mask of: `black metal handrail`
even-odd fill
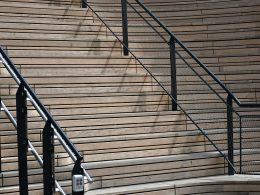
[[[14,73],[17,78],[18,78],[20,82],[24,87],[29,94],[33,99],[49,121],[50,121],[53,126],[58,132],[66,143],[70,149],[74,154],[77,159],[81,161],[83,158],[82,156],[72,143],[68,138],[61,128],[40,100],[29,85],[17,69],[14,64],[1,47],[0,48],[0,52],[3,57],[6,61]]]
[[[135,0],[138,4],[139,6],[143,8],[146,13],[150,15],[159,26],[172,38],[188,53],[190,57],[194,60],[205,70],[207,74],[211,76],[211,78],[219,84],[219,85],[227,94],[229,96],[236,102],[238,106],[243,107],[253,108],[260,107],[260,103],[241,103],[241,101],[232,93],[230,89],[228,89],[226,85],[212,73],[212,71],[208,69],[206,65],[198,59],[198,57],[188,48],[183,44],[181,40],[176,37],[174,33],[161,22],[160,19],[159,19],[139,0]]]
[[[192,67],[188,61],[175,49],[174,50],[175,52],[180,59],[182,59],[185,64],[195,73],[210,90],[214,92],[214,93],[222,102],[226,104],[227,107],[230,107],[225,100],[202,76],[196,71],[194,67]],[[170,50],[172,51],[172,45],[174,45],[174,41],[172,37],[170,40],[171,41],[167,41],[165,37],[140,13],[131,3],[126,0],[124,0],[135,12],[137,14],[149,25],[164,42],[170,46]],[[176,71],[174,75],[170,75],[175,79],[175,82],[173,82],[171,83],[175,85],[173,88],[171,94],[175,95],[175,100],[177,100],[177,86],[176,82],[177,82],[176,77]],[[241,115],[237,112],[237,111],[232,108],[231,109],[232,111],[239,116]],[[171,64],[171,66],[176,66],[176,64]],[[169,30],[165,25],[165,28]]]
[[[188,56],[192,59],[197,62],[199,68],[203,68],[207,75],[214,79],[212,80],[217,82],[216,84],[221,87],[219,88],[224,90],[227,95],[227,99],[225,100],[220,93],[216,90],[196,71],[194,67],[192,67],[186,59],[176,50],[175,51],[179,58],[183,60],[188,67],[201,79],[203,83],[207,85],[215,94],[217,96],[223,101],[227,108],[227,118],[228,150],[228,155],[231,162],[234,162],[234,151],[233,126],[234,122],[233,117],[233,113],[240,118],[243,116],[238,110],[234,108],[232,104],[233,100],[237,103],[238,107],[249,108],[259,108],[260,103],[242,103],[226,86],[222,81],[218,80],[216,76],[200,61],[200,63],[194,59],[195,55],[193,56],[190,55],[185,48],[188,49],[181,41],[175,41],[173,35],[175,36],[155,15],[151,16],[154,20],[149,20],[141,14],[144,13],[148,13],[140,11],[141,10],[136,8],[141,6],[135,6],[127,0],[122,0],[123,3],[127,3],[135,12],[139,17],[143,19],[146,24],[155,31],[160,38],[167,44],[171,47],[171,40],[173,39],[185,52],[189,54]],[[229,174],[233,174],[232,169],[234,169],[230,166],[228,170]],[[170,41],[166,41],[165,34],[170,36]],[[153,25],[150,23],[156,19],[159,21],[156,21],[156,25]],[[157,30],[157,27],[161,27],[162,31]],[[146,6],[145,8],[153,14]],[[160,21],[162,23],[157,25]],[[241,129],[241,122],[240,124],[240,131]],[[175,66],[172,63],[171,66]],[[175,90],[174,93],[178,93]],[[242,149],[240,148],[240,154]],[[240,164],[241,166],[241,161]]]
[[[16,129],[17,129],[17,122],[16,120],[8,109],[5,105],[3,101],[0,98],[0,104],[1,110],[3,110],[6,115]],[[39,155],[34,147],[30,141],[31,140],[27,140],[28,142],[28,146],[31,150],[32,153],[39,163],[42,168],[43,166],[43,158]],[[60,193],[64,195],[65,194],[66,194],[56,179],[54,179],[55,184],[58,189],[59,189]],[[1,159],[1,152],[0,153],[0,172],[1,174],[2,169],[1,166],[2,168]],[[1,151],[1,147],[0,146],[0,149]],[[1,145],[1,141],[0,144]],[[27,193],[26,191],[25,193]]]
[[[76,148],[66,135],[58,124],[40,100],[26,81],[17,69],[14,64],[8,56],[0,46],[0,56],[2,63],[19,86],[18,93],[20,88],[25,92],[32,104],[46,123],[49,124],[50,128],[51,128],[61,144],[72,159],[75,164],[73,170],[72,174],[80,174],[85,176],[90,183],[94,181],[92,179],[89,175],[86,170],[82,167],[81,162],[83,159],[83,157]],[[44,162],[43,164],[44,156],[43,154],[43,159],[39,155],[29,140],[27,140],[29,148],[31,148],[33,154],[36,158],[40,165],[43,166],[43,171],[45,175],[53,174],[51,170],[46,170],[46,165],[44,168]],[[4,109],[8,117],[16,128],[19,130],[18,125],[18,118],[21,114],[17,114],[17,123],[16,121],[8,110]],[[55,184],[61,193],[65,195],[65,193],[56,180],[55,179]],[[28,191],[26,184],[20,184],[23,190]],[[43,183],[49,183],[50,185],[54,185],[51,180]],[[27,132],[27,128],[25,126],[23,131]],[[44,128],[42,133],[46,132],[46,128]],[[1,105],[3,105],[3,108],[7,108],[2,103],[1,101]],[[19,99],[16,95],[16,100],[20,100]],[[19,149],[24,148],[22,147],[18,147]],[[18,105],[21,103],[15,103]],[[47,145],[44,143],[43,141],[43,145]],[[26,153],[22,153],[25,155],[26,157]],[[75,194],[74,190],[72,194]],[[47,147],[48,152],[49,154],[49,150]],[[19,163],[20,165],[20,160]],[[20,179],[20,174],[19,177]],[[26,177],[28,176],[23,176]]]
[[[187,117],[205,137],[209,142],[219,153],[227,162],[234,172],[236,172],[235,168],[233,165],[233,164],[227,157],[216,145],[209,137],[207,134],[195,121],[185,110],[176,100],[171,93],[168,92],[168,91],[153,74],[143,63],[129,48],[109,26],[99,15],[88,3],[87,0],[82,0],[83,4],[91,10],[96,16],[105,26],[112,34],[121,44],[125,50],[130,53],[135,60],[140,64],[155,81],[163,90],[171,99],[178,107]]]
[[[162,40],[170,46],[170,50],[171,56],[170,61],[172,69],[176,69],[176,61],[172,60],[172,52],[176,53],[180,59],[182,59],[185,63],[202,81],[205,84],[221,99],[226,106],[227,110],[227,133],[228,143],[227,141],[228,149],[228,158],[230,163],[228,163],[228,174],[232,175],[236,172],[231,164],[233,165],[234,161],[234,127],[233,112],[241,119],[241,115],[233,106],[233,100],[239,107],[248,108],[260,108],[260,103],[242,103],[221,80],[216,77],[208,68],[205,64],[201,62],[193,52],[189,49],[176,37],[174,33],[173,33],[139,0],[135,0],[139,6],[144,9],[145,13],[149,15],[153,20],[155,22],[159,25],[159,27],[163,29],[164,35],[163,35],[148,20],[127,0],[122,0],[122,8],[124,4],[128,4],[135,12],[141,18],[155,31]],[[197,63],[198,67],[202,68],[206,73],[206,75],[210,76],[223,91],[228,95],[226,100],[199,74],[185,59],[175,48],[175,42],[183,49],[186,54]],[[176,71],[171,73],[171,80],[175,79],[171,84],[172,94],[176,97],[175,101],[177,98]],[[170,41],[167,41],[164,36],[165,36],[165,31],[170,37]],[[122,24],[127,23],[122,18]],[[122,12],[127,12],[127,9],[125,10],[122,9]],[[240,156],[241,152],[242,148],[240,148]],[[241,129],[241,122],[240,124],[240,131]],[[122,36],[128,36],[127,34]],[[128,28],[127,26],[125,27],[122,28]],[[241,166],[242,161],[239,165]]]

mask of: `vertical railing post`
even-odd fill
[[[81,0],[81,7],[83,8],[87,8],[87,0]]]
[[[177,111],[177,85],[176,68],[176,50],[175,41],[173,37],[171,37],[169,42],[170,52],[170,57],[171,73],[171,94],[174,99],[173,101],[172,99],[172,111]]]
[[[44,195],[52,195],[55,189],[54,170],[54,166],[53,162],[54,158],[54,142],[53,144],[54,134],[53,129],[52,129],[50,121],[48,120],[43,130],[43,173],[44,191]]]
[[[229,164],[228,162],[228,175],[234,175],[234,170],[232,166],[234,165],[234,159],[233,150],[234,152],[233,145],[233,113],[232,100],[233,100],[231,96],[229,95],[228,94],[227,101],[227,128],[228,146],[228,158],[230,162]]]
[[[124,45],[123,48],[123,53],[126,57],[129,53],[128,48],[128,24],[127,7],[127,0],[121,0],[122,14],[122,24],[123,40]]]
[[[72,171],[72,195],[84,195],[84,176],[83,176],[84,174],[83,169],[81,165],[81,159],[78,159],[75,163],[75,164]]]
[[[17,131],[18,151],[18,160],[19,176],[19,180],[20,194],[23,195],[28,195],[28,180],[27,159],[28,143],[27,126],[27,103],[26,101],[27,95],[23,85],[21,84],[18,89],[17,93],[16,94],[16,103],[17,123]]]

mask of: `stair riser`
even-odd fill
[[[135,166],[135,174],[131,173],[133,169],[131,167],[127,168],[127,167],[116,168],[117,170],[118,178],[111,178],[111,174],[110,171],[113,171],[113,169],[109,170],[109,169],[94,170],[89,170],[90,174],[96,179],[95,186],[99,183],[103,187],[107,187],[127,185],[160,181],[164,181],[176,179],[181,179],[201,176],[208,175],[223,174],[223,167],[222,160],[218,160],[216,164],[216,159],[213,159],[214,163],[204,159],[205,160],[191,161],[186,161],[185,163],[181,161],[177,163],[178,162],[174,162],[162,163],[160,167],[157,163],[156,168],[153,172],[153,165],[148,166],[144,165]],[[56,171],[56,178],[59,180],[69,179],[72,174],[69,172],[64,172],[61,174]],[[9,185],[17,185],[17,180],[15,177],[9,178],[4,177],[4,186]],[[36,183],[42,181],[42,177],[35,173],[37,175],[31,176],[29,174],[29,183]],[[178,173],[178,167],[181,163],[182,168],[186,170],[186,173]],[[195,161],[197,166],[201,164],[198,168],[192,167],[191,162],[194,166]],[[122,173],[121,171],[126,171],[127,169],[131,174]],[[99,178],[102,177],[102,184],[100,183]],[[100,176],[96,175],[100,173],[102,174]],[[203,164],[200,162],[203,161]],[[107,176],[103,175],[106,174]]]
[[[90,170],[89,171],[91,175],[98,178],[102,177],[102,187],[107,187],[127,185],[141,183],[146,183],[151,182],[172,180],[188,178],[196,177],[200,176],[222,174],[224,173],[223,164],[223,159],[216,160],[218,159],[205,159],[201,160],[186,161],[163,163],[159,164],[146,166],[144,165],[134,166],[134,171],[137,173],[133,173],[133,167],[118,167],[115,169],[111,168],[111,169]],[[178,174],[178,166],[181,166],[183,171]],[[114,173],[115,170],[117,174],[117,178],[111,178]],[[156,166],[156,172],[151,171],[153,166]],[[129,174],[124,174],[120,172],[125,171],[129,172]],[[105,173],[107,176],[101,176]],[[159,171],[161,167],[162,171]],[[193,165],[196,166],[198,167],[193,167]]]

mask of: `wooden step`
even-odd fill
[[[89,186],[91,189],[109,187],[136,184],[137,182],[146,183],[160,181],[165,181],[175,179],[183,179],[189,177],[197,177],[205,173],[204,169],[210,168],[212,170],[207,172],[207,176],[224,174],[223,164],[223,160],[213,153],[206,153],[202,154],[198,153],[193,155],[184,155],[166,156],[147,158],[142,158],[130,160],[107,161],[94,163],[87,163],[85,166],[95,179],[95,182]],[[63,167],[65,166],[56,168],[56,176],[59,181],[63,181],[70,178],[70,167]],[[15,174],[17,178],[17,172],[2,172],[4,185],[15,185]],[[29,175],[34,177],[33,181],[30,176],[29,179],[30,183],[34,184],[42,180],[39,176],[41,173],[40,169],[30,170]],[[117,175],[112,176],[111,173],[113,173],[116,169]],[[180,173],[179,166],[182,166],[183,170]],[[133,166],[135,167],[135,171],[133,173]]]
[[[179,179],[183,179],[186,177],[196,177],[200,174],[203,174],[203,166],[209,168],[208,166],[212,167],[212,171],[207,170],[209,175],[214,174],[212,175],[224,174],[223,165],[219,167],[222,162],[215,154],[206,153],[202,154],[198,153],[197,154],[187,155],[183,155],[165,156],[150,158],[144,158],[129,160],[121,161],[111,161],[95,163],[88,165],[88,170],[96,180],[95,181],[100,183],[99,189],[102,185],[103,188],[108,187],[114,187],[118,186],[145,183],[160,181],[174,180]],[[191,159],[197,166],[197,168],[191,167]],[[182,170],[183,171],[179,172],[177,167],[181,165],[182,163]],[[183,170],[193,170],[186,174],[182,174],[186,171]],[[117,175],[113,175],[116,170]],[[207,160],[203,159],[207,156]],[[148,162],[149,166],[146,166]]]
[[[220,194],[227,195],[236,195],[239,193],[244,193],[248,192],[250,195],[259,193],[260,189],[256,186],[259,179],[259,176],[248,176],[237,175],[233,176],[223,176],[203,177],[195,179],[188,179],[173,181],[142,184],[121,187],[101,189],[95,190],[91,190],[85,193],[87,195],[104,195],[102,194],[111,195],[127,194],[148,195],[165,195],[169,194],[174,195],[181,195],[193,193],[197,193],[205,195],[213,194],[222,195]]]

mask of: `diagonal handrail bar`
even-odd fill
[[[82,155],[79,152],[76,148],[63,131],[59,125],[54,119],[38,97],[34,92],[27,82],[20,73],[12,61],[2,48],[1,46],[0,48],[0,56],[2,60],[2,62],[5,66],[18,85],[22,84],[27,92],[29,98],[33,105],[39,113],[44,120],[45,121],[49,120],[50,121],[59,140],[64,147],[64,148],[69,154],[75,163],[76,161],[81,162],[83,159]],[[91,178],[84,168],[83,170],[84,174],[89,182],[93,182],[92,178]]]
[[[105,26],[112,34],[121,44],[122,46],[128,50],[128,51],[132,56],[147,72],[155,81],[170,98],[177,104],[179,108],[187,117],[196,127],[205,137],[219,153],[227,162],[229,165],[234,171],[236,173],[235,167],[234,166],[224,153],[217,147],[215,143],[211,140],[207,134],[195,121],[185,110],[174,98],[172,94],[171,95],[168,91],[153,74],[143,63],[127,46],[127,45],[123,43],[123,42],[108,25],[87,2],[86,0],[82,0],[86,3],[87,6],[96,16]]]
[[[53,118],[49,112],[40,100],[26,81],[19,72],[12,61],[11,60],[6,54],[3,50],[4,49],[0,48],[0,52],[3,57],[3,59],[5,59],[7,63],[3,63],[6,64],[8,64],[10,66],[11,70],[15,75],[17,79],[16,78],[16,82],[21,82],[17,84],[22,84],[25,88],[26,90],[35,102],[47,119],[51,121],[51,122],[55,129],[56,128],[58,132],[72,151],[77,159],[83,159],[83,158],[79,152],[77,150],[74,145],[70,142],[68,138],[62,130],[58,124]]]
[[[259,108],[260,103],[242,103],[228,88],[224,83],[220,80],[208,69],[206,65],[201,62],[180,40],[176,41],[177,37],[173,37],[175,36],[162,22],[158,26],[158,21],[160,22],[160,20],[154,21],[158,18],[156,16],[152,17],[146,12],[142,10],[140,11],[136,9],[141,7],[137,5],[136,7],[129,2],[128,0],[123,0],[122,3],[126,3],[134,10],[136,14],[138,14],[140,18],[142,18],[149,27],[152,28],[163,41],[170,46],[170,50],[172,50],[172,44],[177,43],[180,48],[182,48],[189,58],[194,60],[197,63],[198,67],[202,68],[205,72],[207,76],[211,78],[227,95],[227,99],[225,100],[220,93],[209,84],[188,62],[175,48],[174,44],[174,51],[180,59],[182,59],[185,64],[190,68],[210,90],[214,92],[217,97],[226,105],[227,113],[227,134],[228,142],[227,140],[228,150],[228,158],[233,165],[234,161],[234,141],[233,137],[234,131],[234,127],[233,113],[240,118],[240,121],[242,116],[236,108],[235,110],[231,102],[235,101],[238,107],[249,108]],[[233,167],[229,163],[228,168],[228,175],[232,175],[236,172]],[[154,20],[148,20],[140,13],[144,13],[150,16],[150,18]],[[165,35],[170,36],[170,41],[166,41]],[[240,141],[240,156],[242,153],[242,147]],[[174,62],[171,61],[171,66],[176,68]],[[163,31],[158,31],[155,27],[160,27]],[[171,77],[176,78],[176,74],[172,73]],[[173,94],[177,94],[177,91],[172,90]],[[151,21],[156,23],[154,26],[150,23]],[[171,83],[176,90],[177,86],[174,86],[174,83]],[[241,121],[240,124],[240,135],[241,133]],[[242,161],[240,157],[240,167]],[[241,168],[240,169],[240,173],[242,173]],[[186,51],[189,50],[190,52]]]
[[[197,71],[193,68],[181,54],[177,50],[175,51],[178,57],[194,72],[210,90],[214,92],[217,97],[223,101],[223,103],[225,103],[227,107],[229,107],[234,111],[232,112],[236,113],[239,117],[240,115],[236,110],[232,108],[228,105],[227,104],[223,97],[209,84],[207,82]],[[136,13],[151,27],[164,42],[169,45],[169,43],[163,35],[148,21],[142,15],[129,1],[126,1],[126,2],[135,12]]]
[[[135,0],[138,4],[139,6],[143,8],[146,13],[150,15],[159,26],[171,37],[181,46],[183,50],[187,52],[191,58],[197,62],[206,72],[209,76],[211,76],[213,80],[217,82],[224,91],[236,102],[238,106],[243,107],[252,108],[259,107],[260,109],[260,103],[241,103],[241,102],[221,80],[215,76],[209,68],[200,60],[198,58],[187,46],[185,46],[183,42],[179,39],[176,36],[173,32],[160,21],[160,19],[155,16],[140,0]]]

